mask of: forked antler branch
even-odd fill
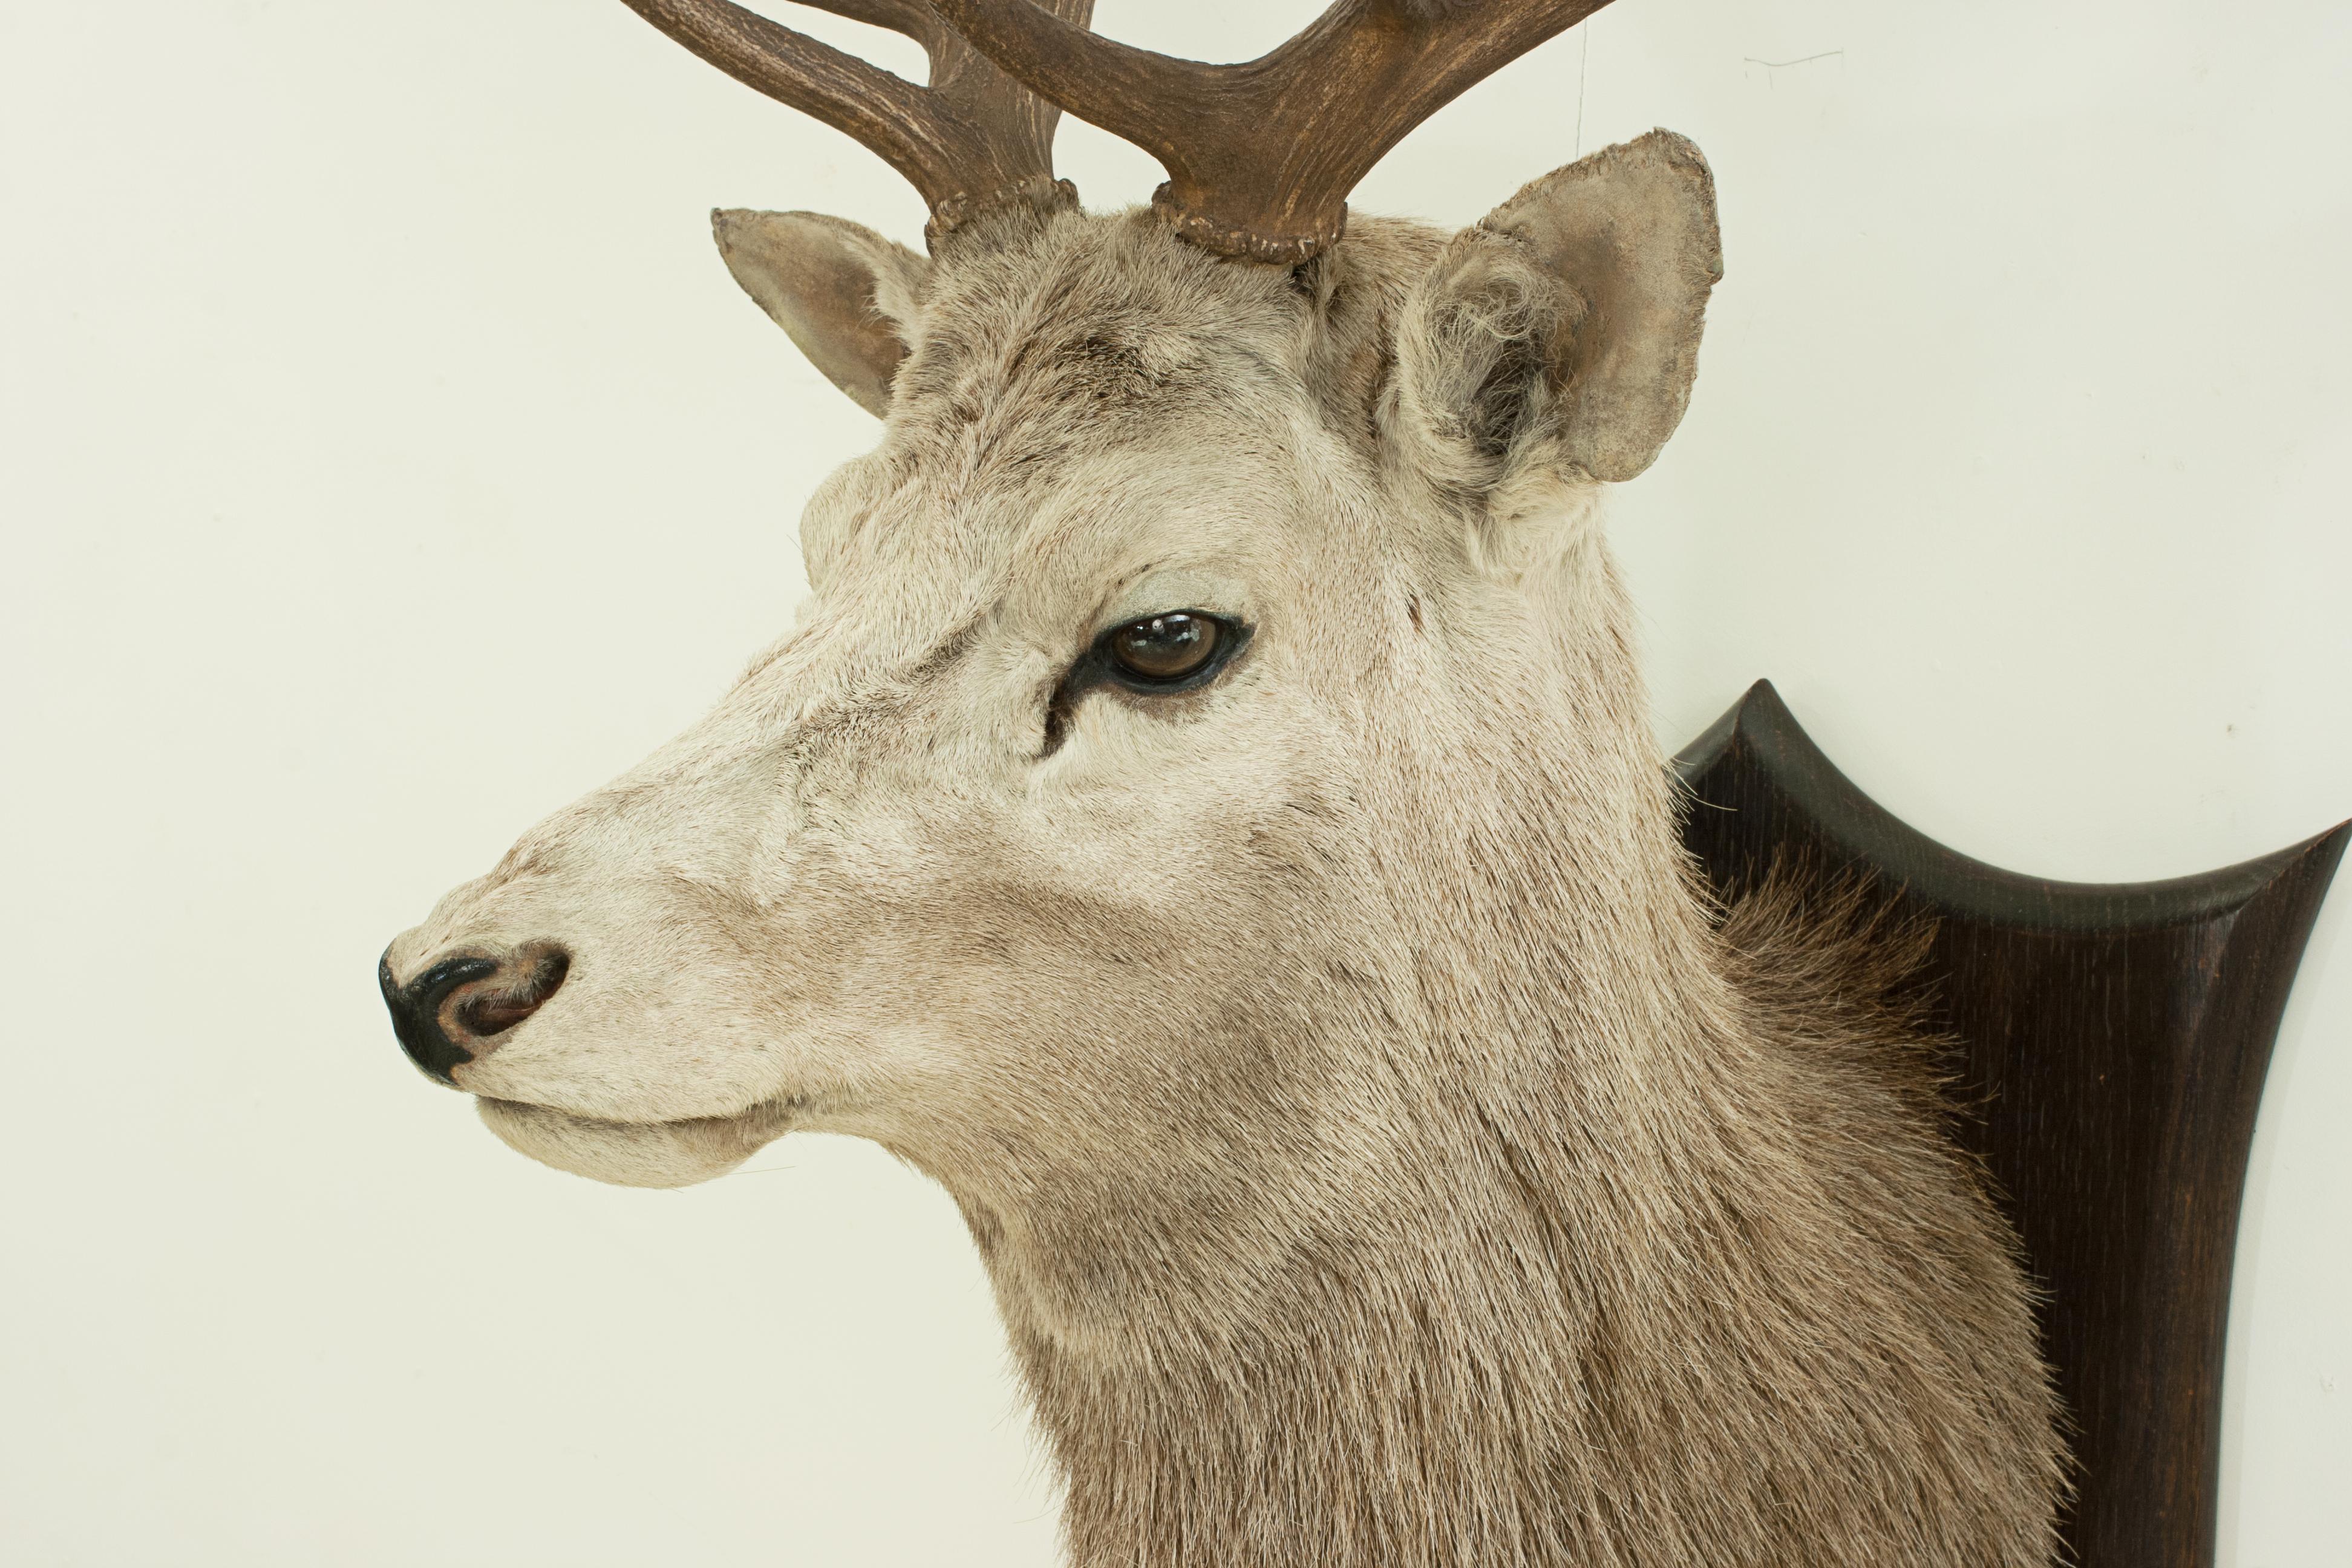
[[[1338,0],[1316,22],[1274,51],[1251,62],[1221,66],[1174,58],[1100,37],[1030,0],[932,0],[937,8],[971,45],[1047,100],[1153,153],[1170,174],[1154,202],[1185,237],[1220,254],[1288,264],[1304,260],[1337,238],[1344,226],[1347,192],[1407,132],[1477,80],[1601,8],[1608,0]]]
[[[634,10],[694,53],[753,88],[849,134],[886,160],[915,186],[931,208],[933,233],[952,229],[977,205],[1001,195],[1055,190],[1050,148],[1059,109],[1008,77],[969,47],[924,0],[806,0],[815,8],[899,32],[922,44],[930,60],[930,84],[926,89],[726,0],[625,0]],[[1045,0],[1047,20],[1084,31],[1094,0]]]

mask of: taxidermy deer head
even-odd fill
[[[547,819],[387,951],[381,979],[407,1052],[522,1152],[604,1181],[666,1186],[709,1179],[795,1128],[868,1136],[940,1180],[966,1214],[1070,1490],[1066,1529],[1081,1564],[2047,1563],[2058,1449],[2009,1244],[1873,1005],[1852,939],[1801,941],[1765,911],[1717,925],[1693,890],[1599,518],[1602,487],[1648,468],[1685,411],[1718,250],[1710,174],[1696,147],[1661,131],[1544,175],[1459,234],[1348,213],[1349,187],[1415,123],[1486,74],[1598,8],[1601,0],[1344,0],[1273,55],[1229,68],[1167,59],[1088,33],[1091,0],[825,0],[822,8],[913,35],[931,56],[923,89],[719,0],[629,0],[654,25],[735,77],[859,137],[929,202],[929,257],[816,214],[719,213],[718,243],[734,276],[833,383],[882,419],[879,444],[830,478],[802,517],[810,599],[707,718],[628,773]],[[1088,215],[1049,163],[1058,107],[1149,148],[1170,174],[1150,208]]]

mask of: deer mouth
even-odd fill
[[[478,1112],[490,1131],[515,1150],[554,1168],[613,1184],[646,1187],[682,1187],[725,1174],[791,1128],[805,1107],[798,1097],[773,1098],[736,1113],[662,1121],[628,1121],[585,1115],[535,1102],[477,1096]]]

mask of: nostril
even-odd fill
[[[467,1034],[481,1039],[502,1033],[526,1020],[558,991],[569,972],[569,955],[561,949],[544,949],[532,955],[519,954],[520,984],[502,987],[484,986],[458,1002],[453,1012],[457,1026]]]
[[[388,952],[379,964],[379,983],[402,1048],[421,1070],[443,1084],[454,1084],[453,1069],[473,1059],[473,1053],[451,1038],[441,1024],[441,1004],[461,986],[494,975],[499,967],[494,960],[475,954],[449,958],[429,967],[404,986],[397,983],[390,966]]]
[[[569,973],[570,954],[550,942],[523,948],[503,962],[478,954],[457,954],[431,966],[404,986],[396,982],[386,957],[379,964],[379,982],[402,1047],[418,1068],[441,1083],[454,1086],[454,1069],[497,1046],[496,1037],[521,1023],[555,994]]]

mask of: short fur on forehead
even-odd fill
[[[1216,423],[1283,424],[1302,391],[1347,438],[1368,441],[1376,380],[1388,363],[1381,340],[1393,329],[1411,285],[1436,254],[1442,237],[1418,225],[1366,220],[1319,260],[1297,269],[1223,260],[1179,240],[1146,209],[1107,216],[1007,213],[958,238],[935,263],[921,312],[908,334],[911,352],[892,387],[891,437],[925,461],[960,447],[973,464],[1047,465],[1074,446],[1111,438],[1122,421],[1206,417]]]
[[[1008,210],[957,234],[930,267],[922,294],[898,327],[908,346],[895,371],[881,442],[831,478],[804,512],[801,534],[813,584],[832,599],[858,579],[881,598],[867,613],[897,626],[971,614],[1021,563],[1091,533],[1084,571],[1110,568],[1102,531],[1118,515],[1178,504],[1188,475],[1254,509],[1259,535],[1297,529],[1359,539],[1366,528],[1418,528],[1411,509],[1373,504],[1384,471],[1423,488],[1409,455],[1385,458],[1384,408],[1397,368],[1392,342],[1413,285],[1439,252],[1444,237],[1416,224],[1367,219],[1326,257],[1297,269],[1223,261],[1177,239],[1146,210],[1100,216]]]

